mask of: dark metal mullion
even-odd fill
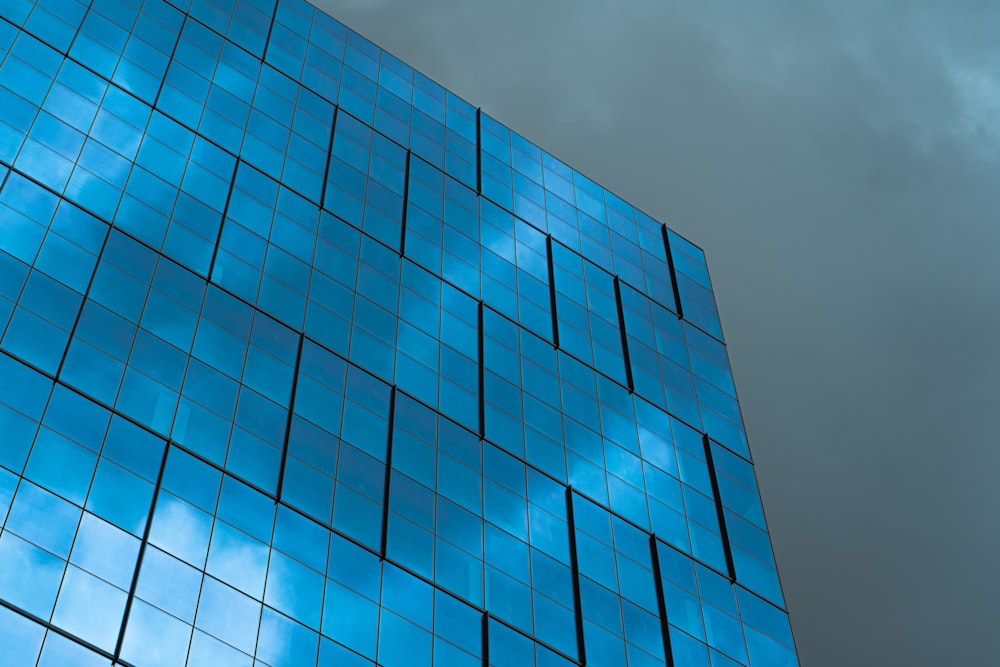
[[[726,522],[725,511],[722,500],[710,439],[708,435],[703,435],[703,442],[705,450],[706,461],[708,466],[718,518],[720,531],[728,572],[728,576],[731,581],[736,582],[735,566]]]
[[[99,269],[113,229],[113,225],[109,225],[87,286],[82,298],[80,305],[67,339],[65,348],[54,376],[57,381],[60,377],[68,356],[69,349],[75,337],[79,323],[82,317],[82,313],[87,304],[97,273]],[[147,286],[147,299],[148,297],[148,290],[151,289],[151,284]],[[32,267],[32,271],[36,270]]]
[[[482,656],[482,664],[486,667],[490,666],[489,634],[490,616],[489,612],[487,611],[482,614],[481,626]]]
[[[669,240],[669,234],[665,225],[661,225],[661,231],[668,267],[669,275],[675,302],[676,312],[679,318],[683,318],[683,308],[682,303],[672,251]]]
[[[335,104],[333,116],[331,120],[331,127],[329,140],[328,144],[327,155],[319,204],[321,209],[324,209],[326,205],[326,195],[329,185],[330,164],[333,158],[333,147],[337,124],[340,111],[340,107]]]
[[[224,207],[221,216],[220,224],[211,259],[209,269],[206,276],[206,280],[211,283],[217,259],[226,222],[234,191],[236,188],[236,179],[242,159],[237,156],[235,161],[229,189]],[[193,273],[198,273],[192,270]]]
[[[24,610],[1,598],[0,599],[0,607],[5,608],[35,623],[49,631],[65,638],[99,655],[107,660],[114,662],[116,659],[114,654],[87,641],[44,619]],[[121,667],[133,667],[132,664],[118,658],[115,664]]]
[[[479,301],[478,304],[478,375],[479,397],[479,434],[480,438],[486,438],[486,413],[485,380],[485,305],[483,301]]]
[[[294,417],[295,404],[301,369],[301,363],[305,339],[305,335],[300,333],[294,369],[294,380],[290,395],[286,425],[279,468],[278,484],[275,493],[275,503],[280,502],[282,496],[289,445]]]
[[[625,317],[622,296],[621,283],[619,278],[616,274],[613,281],[622,349],[627,385],[629,391],[633,393],[635,389],[627,332],[626,334]]]
[[[543,647],[554,654],[563,658],[569,663],[574,665],[583,664],[579,659],[529,633],[529,632],[500,617],[491,614],[490,612],[473,605],[477,611],[483,611],[491,623],[503,626],[507,629],[533,642],[535,645]],[[415,575],[422,579],[419,575]]]
[[[578,651],[578,661],[585,666],[587,662],[585,648],[581,587],[580,582],[581,573],[579,568],[576,535],[575,516],[573,504],[573,486],[567,486],[566,491],[567,513],[567,520],[568,524],[571,568],[573,573],[575,615]]]
[[[269,50],[273,28],[276,22],[276,19],[280,3],[275,2],[275,4],[271,19],[269,24],[268,31],[265,41],[264,47],[264,51],[259,59],[262,64],[266,64],[267,54]]]
[[[150,506],[130,586],[119,632],[112,660],[118,661],[120,657],[126,630],[127,628],[146,549],[159,496],[162,486],[163,478],[168,456],[171,446],[169,441],[164,441],[164,448],[153,497]]]
[[[87,11],[77,30],[74,34],[64,53],[50,44],[55,51],[63,53],[68,57],[70,53],[75,45],[77,39],[82,31],[87,19],[91,12],[95,11],[93,5],[94,4],[93,0],[88,0],[87,5]],[[28,32],[44,43],[48,44],[49,43],[39,36],[25,29],[25,32]],[[128,31],[131,35],[134,29],[134,25]],[[138,21],[138,16],[136,20]]]
[[[555,265],[553,247],[553,240],[551,235],[546,235],[546,246],[550,300],[550,307],[552,323],[552,338],[553,344],[556,350],[560,349],[559,330],[557,308],[557,299],[555,275]]]
[[[184,15],[168,60],[168,66],[164,71],[156,94],[150,107],[154,110],[158,109],[159,100],[162,94],[171,65],[175,62],[176,54],[189,18],[189,14],[183,11]]]
[[[411,173],[412,150],[407,148],[405,159],[404,175],[403,204],[401,220],[399,248],[399,253],[401,256],[405,255],[406,232],[410,202],[409,201],[409,192]]]
[[[652,557],[652,561],[662,634],[667,667],[674,667],[674,663],[669,632],[668,611],[666,607],[665,592],[664,592],[661,566],[659,558],[659,550],[655,535],[650,535],[650,546]]]
[[[482,174],[482,109],[477,107],[476,114],[476,172],[477,176],[476,187],[476,191],[481,195],[483,190],[482,185],[483,181]]]
[[[389,424],[387,440],[387,452],[385,466],[381,533],[379,554],[384,559],[387,555],[388,528],[390,509],[390,488],[392,473],[392,463],[394,440],[396,403],[398,388],[393,384],[390,393],[389,415],[388,420]]]

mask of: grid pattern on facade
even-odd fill
[[[9,0],[0,8],[0,646],[9,665],[497,666],[786,667],[797,662],[705,262],[697,247],[302,0]]]

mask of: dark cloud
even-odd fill
[[[743,3],[569,0],[486,2],[482,0],[329,0],[317,3],[358,31],[704,247],[708,254],[802,662],[805,667],[988,664],[1000,649],[994,628],[1000,579],[993,561],[1000,545],[995,508],[1000,506],[1000,262],[995,258],[1000,244],[1000,41],[1000,8],[994,3],[801,2]]]

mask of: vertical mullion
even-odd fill
[[[166,463],[171,446],[169,441],[164,441],[164,448],[155,488],[139,549],[122,619],[114,652],[114,660],[118,661],[121,655],[124,638],[135,596],[138,581],[149,537],[159,495],[161,490]]]
[[[478,357],[479,355],[478,372],[479,406],[479,423],[478,434],[480,438],[485,438],[486,418],[485,377],[485,306],[483,301],[478,301]]]
[[[153,109],[157,109],[160,97],[161,97],[166,80],[171,67],[175,62],[176,53],[185,30],[189,17],[187,13],[183,11],[184,15],[168,60],[168,65],[164,72],[152,104],[150,105]]]
[[[288,452],[294,416],[295,405],[301,369],[301,363],[305,339],[305,334],[299,334],[299,339],[294,370],[294,380],[291,391],[289,402],[285,433],[283,441],[281,457],[279,467],[278,483],[275,493],[275,503],[280,502],[282,496]]]
[[[131,664],[119,659],[115,663],[115,654],[93,644],[44,619],[22,609],[0,597],[0,608],[4,608],[25,618],[44,628],[49,632],[58,635],[95,653],[121,667],[131,667]]]
[[[83,28],[90,13],[94,11],[93,4],[93,0],[89,0],[87,3],[87,11],[77,30],[74,34],[64,54],[68,57],[73,48],[77,39]],[[130,36],[134,31],[134,24],[129,30]],[[119,59],[121,58],[121,54],[119,54]]]
[[[476,189],[477,193],[482,194],[482,182],[483,184],[482,172],[482,109],[477,107],[476,114],[476,172],[477,176],[476,185]]]
[[[219,229],[214,247],[208,272],[206,277],[209,282],[212,282],[212,278],[217,260],[220,245],[227,219],[234,191],[236,188],[236,179],[242,159],[237,156],[235,162],[228,192],[225,204],[222,213]]]
[[[726,521],[718,480],[710,439],[706,433],[703,438],[706,460],[708,467],[718,518],[720,530],[729,578],[732,581],[736,582],[736,573]]]
[[[673,258],[671,246],[669,240],[669,234],[665,225],[661,225],[661,232],[665,250],[668,266],[669,275],[673,292],[676,312],[679,318],[683,318],[683,307],[677,279],[677,274]]]
[[[490,616],[489,612],[485,611],[482,616],[481,626],[482,656],[482,664],[486,667],[490,666],[489,634]]]
[[[665,595],[662,580],[662,572],[659,557],[656,535],[650,535],[650,544],[654,577],[656,590],[666,663],[667,667],[674,667],[674,663],[670,638],[669,634],[668,611],[666,607]]]
[[[82,312],[86,306],[98,271],[100,266],[114,225],[109,224],[91,276],[81,302],[80,306],[66,342],[66,346],[64,350],[54,376],[57,381],[60,377],[68,356],[69,349],[75,337],[78,326],[82,316]],[[34,266],[30,269],[34,272]]]
[[[575,615],[578,652],[578,660],[583,666],[587,664],[585,648],[582,600],[580,581],[581,574],[579,569],[573,496],[573,486],[568,486],[566,490],[567,514],[568,529],[570,534],[570,553],[571,567],[573,574]]]
[[[269,48],[274,25],[275,24],[279,6],[280,3],[276,1],[269,24],[267,36],[265,40],[264,51],[259,59],[262,65],[266,63],[267,59],[267,55]],[[301,71],[299,78],[301,78]]]
[[[552,322],[552,337],[553,345],[557,351],[560,347],[559,330],[558,321],[556,284],[555,277],[555,264],[553,248],[553,240],[551,235],[546,235],[546,245],[550,299],[550,306]]]
[[[390,488],[392,473],[392,464],[395,424],[395,413],[398,389],[394,384],[390,391],[388,441],[384,482],[382,517],[382,521],[379,554],[383,559],[387,554],[388,528],[390,505]]]
[[[326,199],[329,182],[330,167],[333,157],[333,148],[338,118],[340,111],[340,107],[335,104],[333,116],[331,120],[331,127],[328,145],[327,156],[320,199],[320,208],[324,209],[326,205]]]
[[[628,340],[625,325],[625,319],[620,278],[616,275],[613,281],[622,349],[628,392],[634,392],[634,382]]]
[[[409,199],[409,192],[411,172],[412,149],[407,149],[405,160],[404,175],[403,205],[400,232],[399,247],[399,253],[401,256],[405,255],[406,232],[408,216],[408,212],[410,204]]]

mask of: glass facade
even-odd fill
[[[0,5],[0,651],[4,665],[463,667],[470,666],[791,667],[797,662],[703,253],[686,240],[302,0],[5,0]]]

